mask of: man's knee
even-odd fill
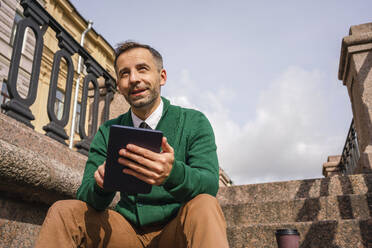
[[[210,206],[218,205],[218,202],[216,198],[215,197],[208,194],[199,194],[191,200],[184,205],[188,206],[197,207],[202,207],[202,208]]]
[[[202,215],[209,215],[216,211],[218,212],[220,211],[220,207],[216,198],[208,194],[199,194],[191,200],[184,205],[184,211],[186,211],[188,216],[194,216],[197,218],[201,216]]]
[[[83,202],[79,200],[59,200],[52,204],[48,211],[48,215],[61,214],[63,214],[67,212],[79,212],[79,210],[83,210],[86,209],[86,203]]]
[[[180,215],[180,219],[186,226],[191,225],[191,228],[211,228],[211,226],[218,226],[226,228],[226,224],[222,210],[216,198],[208,194],[200,194],[194,198],[184,205],[181,209]]]

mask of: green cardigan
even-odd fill
[[[134,196],[121,193],[121,198],[116,206],[115,210],[136,226],[142,226],[154,223],[164,222],[168,221],[176,215],[181,205],[190,200],[198,194],[205,193],[215,196],[217,194],[219,182],[219,170],[217,157],[215,140],[212,128],[208,120],[201,112],[172,105],[167,99],[163,98],[164,106],[162,116],[156,128],[162,131],[168,142],[173,147],[175,154],[175,159],[171,173],[162,186],[153,186],[151,193]],[[110,125],[116,124],[128,126],[133,126],[131,114],[131,111],[128,112],[104,123],[99,129],[90,146],[90,150],[83,177],[82,183],[77,193],[77,198],[88,203],[97,210],[103,210],[107,208],[115,196],[115,192],[106,192],[97,185],[94,178],[94,173],[99,165],[105,161],[109,134]]]

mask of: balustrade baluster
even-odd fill
[[[97,79],[102,73],[97,64],[90,60],[86,60],[85,64],[89,73],[84,79],[83,86],[82,100],[81,107],[81,112],[79,124],[79,133],[81,141],[76,144],[79,152],[83,154],[88,155],[89,147],[92,140],[97,131],[98,115],[99,95],[100,97],[99,87]],[[90,134],[85,131],[86,116],[88,93],[89,87],[89,83],[93,83],[94,93],[93,107],[92,126],[90,132]]]
[[[55,53],[54,58],[51,77],[49,89],[47,111],[50,123],[42,128],[46,131],[46,135],[57,140],[62,143],[66,145],[65,140],[69,138],[64,129],[67,124],[69,120],[70,106],[72,90],[74,69],[73,63],[71,57],[74,51],[69,51],[62,49]],[[67,65],[67,74],[65,92],[65,98],[63,110],[62,118],[59,120],[55,113],[54,104],[56,100],[56,96],[58,80],[58,77],[60,73],[60,65],[63,57],[66,61]]]
[[[34,128],[30,121],[35,119],[30,109],[30,107],[36,100],[38,84],[43,47],[43,36],[46,28],[39,28],[47,23],[47,18],[42,19],[31,11],[24,12],[27,17],[19,22],[17,28],[16,33],[8,75],[8,78],[6,82],[10,98],[10,101],[0,106],[5,110],[5,114],[23,123],[32,128]],[[27,97],[23,99],[18,92],[17,87],[17,82],[19,71],[23,45],[25,40],[24,37],[28,28],[30,28],[34,33],[36,39],[32,67],[30,82]]]
[[[79,127],[81,140],[76,146],[81,153],[88,154],[90,143],[96,133],[98,124],[98,108],[100,93],[97,78],[103,76],[105,80],[106,93],[103,119],[108,121],[110,103],[113,98],[115,86],[115,79],[95,60],[91,56],[37,1],[31,0],[22,0],[21,4],[24,9],[23,15],[26,17],[18,23],[8,77],[6,81],[9,93],[10,101],[5,104],[1,105],[7,115],[33,128],[31,121],[35,119],[29,107],[36,101],[44,40],[44,35],[47,29],[50,28],[55,31],[60,50],[55,53],[54,57],[49,90],[47,111],[50,122],[42,128],[46,131],[46,135],[64,144],[68,137],[64,129],[67,124],[69,119],[74,70],[74,66],[71,58],[76,52],[82,57],[87,68],[88,74],[84,80]],[[29,89],[26,98],[22,98],[17,90],[17,81],[24,39],[26,28],[30,28],[34,32],[36,40]],[[65,98],[62,118],[58,119],[55,113],[54,106],[56,99],[56,94],[60,64],[63,57],[66,61],[67,65],[67,75],[65,89]],[[88,91],[89,82],[94,85],[94,98],[92,110],[92,126],[88,135],[85,131]]]
[[[358,161],[360,157],[357,136],[354,125],[354,121],[352,121],[349,130],[343,150],[341,157],[340,163],[340,167],[342,171],[343,174],[353,174],[358,162]]]

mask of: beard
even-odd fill
[[[130,105],[131,107],[136,108],[138,109],[143,108],[150,106],[152,106],[157,99],[159,98],[160,94],[160,87],[158,88],[149,88],[147,89],[148,93],[146,96],[130,97],[130,93],[128,95],[124,95],[127,101]],[[133,90],[129,91],[131,92]]]

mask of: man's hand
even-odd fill
[[[105,168],[105,161],[103,164],[98,167],[94,174],[94,177],[96,181],[97,185],[103,189],[104,178]]]
[[[119,163],[128,167],[123,170],[123,172],[133,176],[149,184],[156,185],[161,185],[170,174],[173,165],[174,159],[174,151],[172,147],[168,144],[167,139],[163,136],[162,143],[162,152],[160,153],[153,152],[149,150],[132,144],[128,144],[126,148],[119,151],[119,155],[121,156],[118,161]]]

